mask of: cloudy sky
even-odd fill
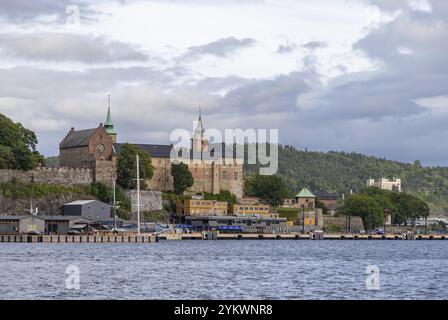
[[[72,125],[78,129],[93,127],[106,120],[107,93],[111,93],[113,117],[121,142],[168,143],[171,130],[178,128],[191,129],[198,107],[202,106],[206,128],[278,128],[281,143],[314,150],[335,150],[352,151],[409,162],[419,159],[426,165],[448,165],[448,49],[448,0],[436,0],[156,0],[150,1],[0,0],[0,112],[38,132],[40,151],[47,155],[58,155],[58,143]]]

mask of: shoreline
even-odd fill
[[[282,241],[305,240],[324,240],[373,241],[385,240],[387,241],[400,240],[404,241],[409,240],[448,240],[448,235],[397,235],[393,234],[381,235],[367,235],[335,234],[320,235],[316,237],[316,235],[298,234],[220,234],[212,236],[208,236],[200,234],[167,234],[157,235],[153,234],[143,235],[50,235],[0,235],[0,243],[155,243],[159,241],[203,240],[232,241],[278,240]]]

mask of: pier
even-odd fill
[[[403,234],[398,235],[396,234],[379,235],[337,234],[263,234],[251,233],[231,234],[221,233],[217,234],[215,238],[211,239],[209,237],[205,237],[203,233],[187,233],[183,234],[162,234],[158,236],[158,240],[448,240],[448,235],[425,235]]]
[[[157,242],[158,240],[157,236],[153,235],[0,235],[0,243],[150,243]]]
[[[448,240],[448,235],[415,235],[405,234],[401,235],[393,234],[381,235],[327,234],[262,234],[252,233],[228,234],[224,233],[218,234],[212,237],[196,232],[198,233],[172,234],[168,233],[156,235],[155,234],[143,235],[0,235],[0,243],[153,243],[162,240],[379,240]]]

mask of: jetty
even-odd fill
[[[150,234],[148,235],[0,235],[0,243],[152,243],[158,241],[158,236]]]
[[[171,234],[167,233],[158,235],[158,240],[448,240],[448,235],[415,235],[411,233],[378,235],[356,234],[325,234],[321,233],[301,234],[283,234],[239,233],[230,233],[197,232],[193,233],[185,233]]]

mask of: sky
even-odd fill
[[[47,156],[57,155],[59,143],[72,126],[78,129],[92,128],[105,121],[108,103],[107,93],[111,94],[112,116],[120,142],[169,144],[170,132],[177,128],[191,129],[200,105],[205,128],[228,129],[279,129],[279,142],[307,150],[356,152],[410,163],[417,159],[427,166],[447,166],[448,110],[448,0],[173,0],[169,1],[107,0],[94,1],[80,0],[0,0],[0,112],[38,133],[40,151]]]

